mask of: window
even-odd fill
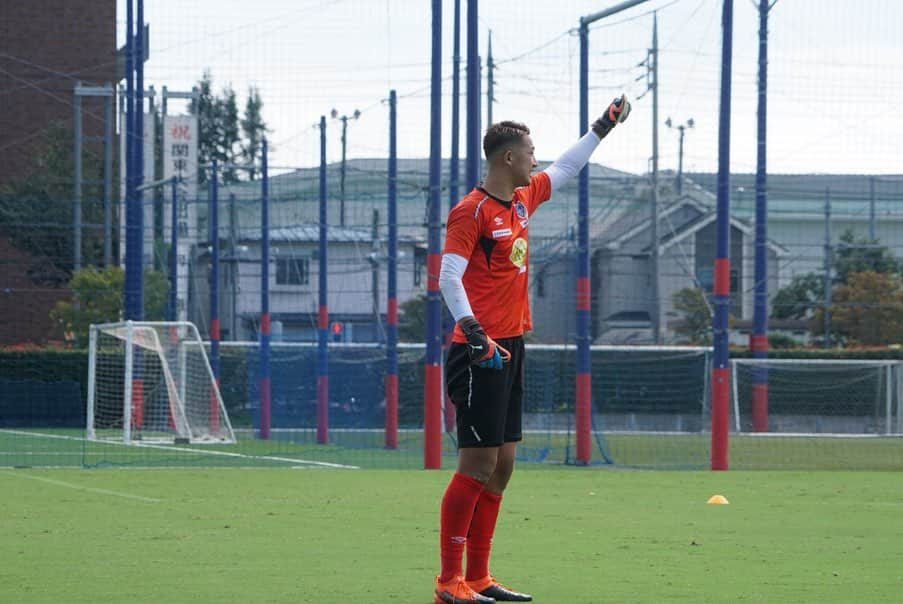
[[[276,263],[276,283],[279,285],[305,285],[309,283],[309,260],[306,258],[277,258]]]

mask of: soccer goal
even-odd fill
[[[152,442],[185,443],[234,443],[235,437],[204,347],[196,326],[189,322],[126,322],[94,325],[90,327],[87,420],[87,439],[92,440],[114,440],[132,444]]]
[[[738,433],[751,432],[753,428],[752,411],[755,385],[767,385],[767,432],[772,434],[893,436],[903,434],[903,362],[890,360],[772,359],[736,359],[731,361],[732,375],[733,429]]]

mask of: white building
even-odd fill
[[[386,242],[378,239],[374,247],[372,233],[364,229],[329,227],[327,231],[327,297],[330,327],[335,338],[348,342],[384,341],[387,301],[387,269]],[[273,339],[288,341],[316,341],[319,303],[319,229],[317,225],[299,225],[270,229],[269,300]],[[261,303],[261,240],[258,231],[252,235],[241,237],[234,244],[221,242],[220,289],[219,301],[222,338],[232,340],[253,340],[257,338]],[[405,236],[398,243],[397,296],[400,303],[426,292],[426,248],[423,241]],[[205,251],[195,260],[204,278],[196,280],[196,291],[201,300],[209,300],[210,253]],[[199,325],[209,325],[209,303],[200,305],[208,315],[193,318]]]

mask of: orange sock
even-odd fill
[[[460,473],[455,473],[446,490],[442,501],[440,515],[440,553],[441,569],[439,581],[444,582],[451,580],[454,576],[462,574],[462,562],[468,530],[471,524],[475,507],[483,489],[483,484],[474,478]]]
[[[496,494],[483,489],[474,512],[466,542],[467,564],[466,581],[475,581],[486,577],[489,573],[489,561],[491,546],[502,497]]]

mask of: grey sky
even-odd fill
[[[399,155],[424,158],[429,150],[430,4],[429,0],[198,0],[189,3],[163,0],[146,3],[146,18],[151,27],[151,56],[145,71],[146,84],[187,90],[208,67],[218,89],[228,82],[243,102],[248,85],[259,86],[275,150],[272,165],[308,166],[318,163],[319,137],[313,125],[334,107],[344,114],[361,109],[361,119],[349,125],[348,157],[377,157],[387,155],[387,108],[382,102],[393,86],[399,93]],[[887,0],[778,0],[770,15],[769,80],[769,172],[900,173],[903,120],[898,104],[903,92],[903,43],[895,29],[903,20],[903,3]],[[651,43],[652,9],[658,9],[660,56],[660,120],[694,118],[696,126],[686,137],[685,170],[716,170],[721,43],[721,0],[653,0],[594,25],[590,38],[591,116],[622,90],[635,99],[647,88],[642,62]],[[485,61],[488,30],[492,29],[494,59],[498,63],[494,119],[517,119],[531,125],[539,159],[552,159],[578,135],[577,110],[578,40],[571,32],[581,16],[615,5],[615,0],[483,0],[480,4],[480,53]],[[752,0],[735,0],[732,120],[732,171],[754,172],[758,18]],[[592,160],[626,171],[645,172],[651,153],[651,94],[634,101],[632,118],[604,144]],[[449,153],[453,0],[444,0],[443,85],[443,156]],[[677,133],[660,125],[660,168],[677,168]],[[328,148],[330,162],[340,158],[339,123],[329,121]],[[120,40],[124,26],[124,3],[120,2]],[[467,2],[462,0],[462,23]]]

